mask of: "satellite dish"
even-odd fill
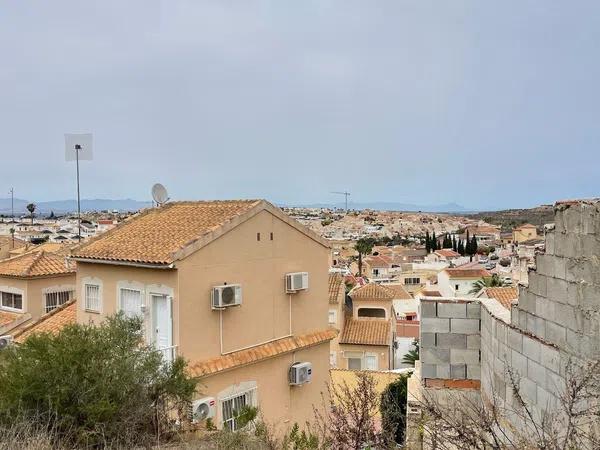
[[[159,206],[165,203],[169,200],[168,193],[166,189],[162,184],[158,183],[157,183],[153,185],[151,192],[152,192],[152,196],[154,200]]]

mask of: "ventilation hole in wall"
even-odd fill
[[[273,232],[271,232],[270,235],[270,240],[272,241],[274,238]]]
[[[260,241],[260,233],[257,233],[257,241]]]

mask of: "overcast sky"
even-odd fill
[[[350,190],[354,201],[393,201],[424,204],[455,202],[470,208],[526,207],[566,198],[599,196],[600,150],[600,2],[371,0],[265,1],[57,1],[0,0],[0,198],[13,185],[17,197],[37,201],[75,197],[75,165],[64,161],[64,132],[94,132],[95,161],[82,163],[82,198],[149,198],[150,185],[161,180],[175,199],[199,199],[263,197],[280,204],[342,201],[329,191]]]

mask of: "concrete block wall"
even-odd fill
[[[600,204],[596,202],[567,202],[556,205],[555,212],[555,228],[546,234],[546,253],[536,256],[536,270],[529,272],[529,287],[521,287],[517,311],[512,318],[512,323],[526,331],[558,346],[575,357],[583,355],[589,357],[600,355]]]
[[[481,313],[479,304],[476,300],[448,299],[426,299],[421,299],[421,323],[420,346],[421,377],[427,379],[449,379],[462,380],[466,379],[479,380],[480,376],[480,321]]]

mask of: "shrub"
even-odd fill
[[[381,395],[380,406],[380,410],[382,418],[382,426],[383,432],[388,444],[403,444],[405,431],[406,417],[407,391],[407,377],[402,375],[399,379],[389,384]]]
[[[163,361],[161,354],[143,342],[140,319],[129,319],[120,314],[108,319],[99,326],[78,324],[69,325],[56,335],[43,333],[30,336],[22,345],[9,347],[0,353],[0,427],[10,427],[18,420],[33,420],[47,424],[58,444],[81,447],[86,446],[143,445],[172,437],[176,429],[176,420],[183,418],[198,382],[186,375],[186,362],[180,358],[169,364]]]

